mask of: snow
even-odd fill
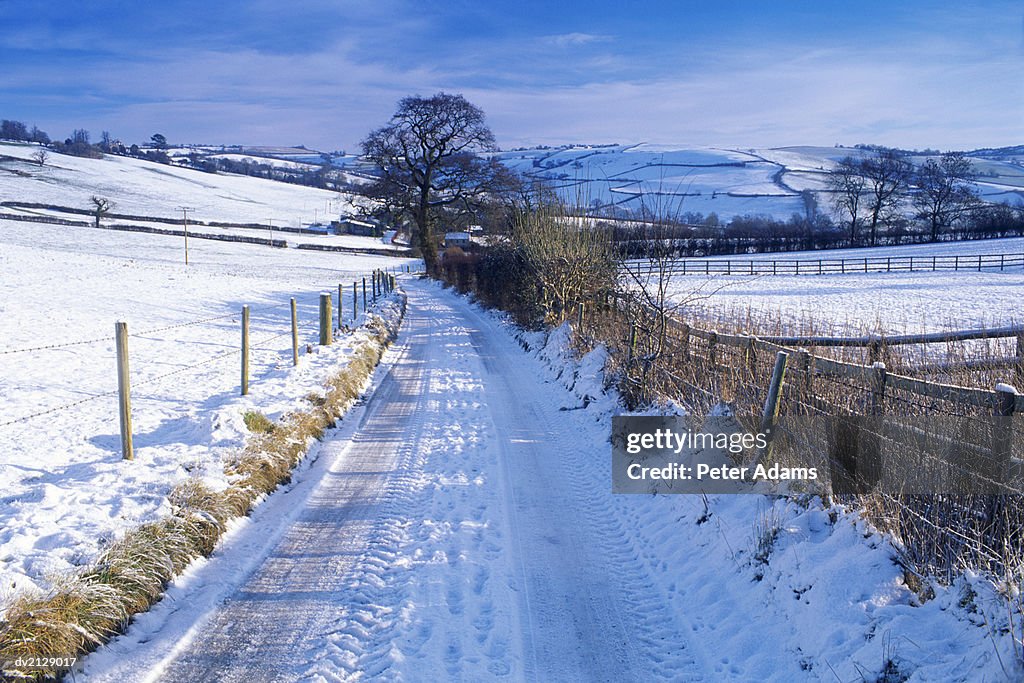
[[[126,528],[167,512],[165,494],[176,482],[194,473],[222,486],[222,459],[240,444],[246,432],[241,419],[246,410],[259,410],[273,418],[297,407],[346,356],[362,334],[348,335],[327,350],[316,346],[319,292],[337,293],[337,284],[345,284],[344,321],[352,325],[352,283],[376,269],[405,265],[406,259],[273,249],[252,245],[194,240],[190,242],[190,265],[184,267],[181,239],[165,236],[0,220],[0,356],[0,398],[5,408],[0,424],[0,582],[4,592],[48,584],[51,577],[92,559],[104,544]],[[114,322],[128,322],[136,461],[121,461],[116,396]],[[243,303],[251,306],[251,394],[238,397],[240,316]],[[291,370],[288,298],[297,298],[302,354],[298,368]],[[96,340],[86,344],[18,353],[8,352],[50,345]],[[52,409],[56,412],[11,424],[5,423]],[[305,355],[305,344],[314,344],[315,354]]]
[[[611,495],[607,438],[616,398],[593,382],[600,353],[572,361],[567,326],[547,336],[517,333],[502,320],[431,284],[405,280],[411,298],[406,330],[373,379],[377,396],[341,423],[298,474],[293,485],[239,523],[209,561],[197,562],[128,633],[84,660],[75,680],[205,680],[252,677],[292,680],[673,680],[876,681],[893,668],[908,681],[1018,679],[1023,672],[1012,650],[1005,609],[986,581],[970,575],[923,604],[904,584],[892,544],[847,510],[823,507],[818,499],[792,500],[752,496]],[[361,491],[357,502],[342,504],[336,497],[354,495],[346,480]],[[579,401],[594,391],[599,395],[585,407]],[[281,570],[290,577],[281,589]]]
[[[1023,322],[1020,302],[1024,288],[1024,269],[1018,267],[1004,271],[910,272],[822,275],[745,275],[673,275],[670,295],[677,301],[693,300],[698,308],[712,311],[712,316],[750,318],[768,323],[780,321],[794,331],[809,325],[827,333],[856,334],[877,331],[893,334],[1000,326]],[[713,257],[712,260],[755,261],[806,259],[875,258],[915,256],[924,259],[934,255],[968,255],[1024,252],[1024,238],[878,248]]]
[[[355,212],[353,197],[332,191],[287,184],[254,177],[207,173],[133,158],[108,155],[102,159],[88,159],[52,153],[42,168],[28,161],[38,146],[28,144],[0,143],[0,155],[25,160],[21,162],[0,160],[0,194],[6,200],[60,205],[83,209],[92,208],[91,197],[96,195],[115,201],[113,212],[133,215],[180,218],[182,206],[191,207],[190,216],[193,220],[264,224],[272,220],[275,224],[296,226],[312,222],[316,211],[321,216]]]
[[[744,214],[766,215],[782,221],[805,211],[799,193],[806,189],[818,192],[824,189],[824,172],[834,167],[836,161],[846,156],[861,157],[869,152],[854,148],[805,146],[770,149],[731,149],[669,145],[638,144],[634,145],[575,146],[514,150],[496,154],[505,164],[528,175],[552,180],[567,202],[614,204],[633,210],[641,210],[640,192],[658,194],[643,199],[648,211],[657,206],[669,213],[685,212],[716,213],[723,221]],[[987,200],[1017,204],[1024,201],[1024,174],[1020,167],[1007,160],[970,158],[984,176],[975,184]],[[822,208],[828,205],[827,196],[818,195]],[[928,157],[914,156],[914,163],[921,163]]]

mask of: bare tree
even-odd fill
[[[884,149],[877,151],[874,155],[862,159],[858,165],[861,175],[865,178],[867,190],[867,202],[865,207],[868,214],[869,245],[876,246],[878,225],[887,221],[897,212],[898,205],[907,193],[913,166],[895,150]]]
[[[41,147],[31,154],[31,159],[40,167],[44,166],[49,157],[49,152],[45,148]]]
[[[835,167],[829,174],[827,183],[832,196],[832,202],[834,207],[839,214],[840,220],[848,227],[850,246],[856,245],[860,223],[860,215],[864,201],[866,188],[866,181],[859,168],[859,160],[847,156],[840,160]]]
[[[459,95],[442,93],[426,98],[415,96],[402,99],[388,125],[371,132],[361,145],[364,155],[379,166],[383,180],[375,189],[392,191],[414,221],[416,229],[414,244],[420,249],[428,272],[437,272],[438,248],[433,228],[441,209],[466,204],[487,193],[500,165],[497,161],[481,158],[478,153],[496,150],[495,138],[485,122],[483,111]]]
[[[90,199],[93,205],[93,212],[95,219],[95,227],[101,227],[100,222],[101,218],[111,211],[115,203],[109,199],[94,195]]]
[[[937,241],[939,234],[950,228],[958,219],[978,204],[978,193],[969,183],[976,178],[973,165],[962,153],[946,153],[938,160],[931,158],[918,168],[914,175],[914,183],[917,188],[913,201],[919,219],[925,221],[929,227],[930,241]]]

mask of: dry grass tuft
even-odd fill
[[[262,413],[258,411],[247,411],[243,416],[243,420],[248,430],[254,433],[268,433],[274,430],[275,426],[273,422]]]

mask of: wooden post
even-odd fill
[[[773,438],[781,401],[781,394],[788,357],[788,352],[778,351],[762,414],[760,432],[766,436],[766,447],[761,450],[754,462],[755,466],[770,455],[772,447]]]
[[[319,345],[330,345],[333,340],[332,329],[331,296],[329,293],[321,293],[319,307]]]
[[[581,334],[583,330],[584,321],[585,313],[585,304],[581,302],[578,308],[577,333]]]
[[[994,387],[997,397],[995,402],[991,448],[992,464],[983,474],[997,482],[1003,482],[1011,480],[1013,476],[1010,471],[1012,463],[1012,446],[1014,438],[1014,413],[1018,393],[1015,387],[1007,384],[999,383]]]
[[[689,360],[690,356],[690,326],[686,323],[682,323],[680,327],[681,331],[681,344],[683,351],[684,358]]]
[[[815,370],[814,363],[814,358],[810,352],[806,349],[801,348],[798,352],[800,360],[800,368],[804,377],[804,390],[809,396],[813,390],[813,383]]]
[[[354,280],[353,285],[353,304],[352,308],[353,312],[353,326],[355,323],[357,318],[358,312],[358,297],[357,284]]]
[[[345,306],[344,292],[342,287],[339,283],[338,288],[338,329],[341,330],[342,324],[341,320],[343,309]]]
[[[295,298],[290,298],[291,325],[292,352],[293,360],[293,366],[298,365],[298,339],[297,310]]]
[[[718,338],[717,331],[712,331],[709,333],[708,344],[708,357],[710,369],[713,370],[717,368],[717,346]]]
[[[119,396],[119,408],[122,454],[123,459],[132,460],[134,456],[133,448],[130,393],[130,380],[128,354],[128,342],[127,323],[118,321],[115,325],[115,335],[117,358],[117,369]]]
[[[366,279],[364,276],[362,279],[363,311],[365,312],[367,309],[367,286]]]
[[[628,344],[628,355],[627,362],[631,366],[635,356],[637,337],[637,331],[635,323],[631,323],[630,328]]]
[[[875,362],[872,366],[870,412],[871,416],[880,416],[885,414],[885,389],[887,378],[887,371],[885,363],[881,362]]]
[[[244,305],[242,310],[241,351],[241,375],[240,392],[243,396],[248,394],[249,374],[249,332],[250,310],[249,305]]]
[[[755,339],[751,337],[747,339],[747,340],[744,350],[746,366],[752,375],[756,371],[756,356]]]

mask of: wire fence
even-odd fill
[[[821,464],[830,475],[831,495],[840,502],[851,501],[865,510],[873,521],[896,536],[909,571],[949,578],[965,568],[980,569],[1007,576],[1024,556],[1024,429],[1020,423],[1024,398],[1015,388],[1024,386],[1024,326],[899,336],[775,338],[698,328],[630,297],[614,295],[581,307],[574,323],[579,345],[585,350],[601,343],[609,350],[610,366],[628,403],[640,406],[660,396],[672,399],[698,416],[724,401],[752,431],[758,431],[779,353],[787,354],[778,399],[779,458],[791,451]],[[965,343],[979,338],[1015,342],[1015,354],[989,360],[989,374],[941,364],[927,377],[911,376],[900,350],[923,344]],[[879,484],[885,479],[911,478],[915,471],[941,473],[944,489],[928,494],[929,480],[916,479],[926,493],[894,493]],[[809,418],[827,420],[826,430],[804,428]],[[853,442],[875,445],[850,454],[843,446]]]
[[[669,273],[683,275],[744,275],[755,276],[774,275],[823,275],[877,273],[960,271],[970,272],[1019,270],[1024,268],[1024,253],[941,255],[921,255],[820,259],[703,259],[683,258],[657,264],[641,261],[628,262],[623,266],[640,278],[662,270]]]
[[[169,371],[147,375],[146,369],[165,364],[170,357],[172,364],[180,355],[181,346],[192,349],[213,339],[222,340],[227,330],[215,323],[238,322],[241,310],[148,328],[127,334],[129,338],[156,344],[141,358],[133,356],[131,389],[153,387],[170,378],[187,375],[199,369],[229,358],[241,358],[243,348],[233,343],[221,351],[194,359]],[[315,308],[326,290],[337,304],[337,313],[329,322],[333,330],[355,327],[376,301],[385,294],[394,276],[400,272],[412,272],[412,267],[381,269],[351,282],[351,289],[334,286],[295,297],[297,311],[304,312],[292,331],[289,315],[275,321],[264,321],[262,328],[278,326],[279,332],[273,331],[249,345],[251,349],[274,350],[284,354],[291,348],[274,349],[286,338],[302,332],[301,345],[307,345],[318,341],[309,331],[323,325]],[[84,397],[0,420],[0,430],[75,409],[92,402],[118,396],[119,388],[91,392]],[[30,363],[39,366],[46,364],[49,352],[61,351],[74,347],[107,344],[108,350],[99,350],[89,356],[96,359],[115,345],[115,335],[11,349],[0,350],[0,356],[32,354],[38,357]],[[194,327],[205,340],[199,341],[176,337],[154,339],[154,335]],[[250,313],[266,314],[290,308],[291,300],[250,309]],[[34,393],[57,394],[70,389],[55,382],[49,386],[33,386]],[[109,357],[111,384],[115,379],[116,357]],[[73,380],[71,391],[80,394],[83,390]],[[53,378],[60,373],[55,369],[46,370],[47,376]],[[271,371],[276,364],[271,362],[265,370]],[[140,394],[136,397],[145,400],[150,397]],[[354,299],[349,296],[354,290],[358,295]]]

